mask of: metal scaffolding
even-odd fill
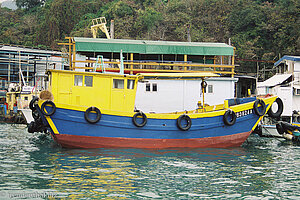
[[[41,79],[44,75],[46,70],[55,68],[60,69],[63,63],[62,62],[61,52],[35,49],[4,45],[0,45],[0,89],[7,89],[11,83],[23,84],[31,86],[35,86],[37,81],[42,81]],[[40,87],[43,87],[43,84],[40,84]]]

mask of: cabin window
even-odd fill
[[[133,80],[128,79],[127,82],[127,89],[134,89],[134,85],[135,81]]]
[[[208,93],[213,93],[213,85],[208,85],[207,90]]]
[[[153,83],[152,86],[152,91],[157,91],[157,83]]]
[[[113,79],[113,88],[120,89],[124,89],[124,80],[118,79]]]
[[[157,92],[158,86],[157,88],[157,83],[147,83],[146,86],[146,90],[147,92],[152,91],[153,92]]]
[[[90,87],[94,86],[93,85],[93,76],[85,76],[85,86]]]
[[[296,92],[293,94],[297,95],[300,95],[300,89],[296,89],[296,87],[294,91]]]
[[[75,75],[74,78],[74,86],[82,86],[83,84],[83,76],[79,75]]]
[[[28,100],[28,99],[27,95],[25,98],[24,96],[24,100]]]
[[[151,91],[151,87],[150,83],[146,83],[146,91]]]

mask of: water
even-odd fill
[[[300,146],[287,141],[251,136],[242,147],[225,149],[194,149],[160,150],[126,149],[94,149],[88,150],[72,149],[63,149],[56,145],[50,137],[39,133],[33,134],[27,133],[27,128],[21,125],[0,124],[0,199],[118,199],[260,199],[300,199]]]

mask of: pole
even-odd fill
[[[8,87],[10,83],[10,75],[11,65],[11,61],[10,57],[11,59],[11,55],[9,52],[9,59],[8,72]]]
[[[184,63],[187,64],[187,59],[188,57],[185,53],[184,58]],[[184,65],[184,71],[188,70],[187,69],[186,65],[185,67]]]
[[[205,97],[204,96],[205,92],[205,88],[203,87],[204,85],[204,78],[202,78],[201,89],[202,87],[202,91],[203,103],[203,107],[202,105],[203,109],[203,113],[205,110]]]
[[[21,72],[22,74],[21,65],[21,54],[19,50],[19,84],[21,88]]]
[[[29,55],[28,53],[27,60],[27,76],[26,80],[28,85],[29,85]]]
[[[188,23],[187,28],[188,42],[191,42],[190,27],[190,23],[189,25]]]
[[[229,63],[227,64],[231,65],[231,61],[232,57],[230,55],[229,58]],[[231,38],[228,39],[228,43],[231,47]]]
[[[110,31],[111,35],[111,39],[114,39],[114,20],[111,20]]]

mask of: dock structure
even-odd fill
[[[45,50],[29,48],[17,46],[9,45],[0,45],[0,89],[7,89],[12,82],[17,84],[23,81],[26,85],[35,86],[38,80],[40,84],[37,86],[41,88],[45,86],[44,79],[45,71],[48,69],[60,69],[62,65],[62,57],[61,52],[49,50]],[[19,75],[21,70],[23,78]]]
[[[84,38],[80,37],[67,37],[68,42],[64,43],[60,43],[60,45],[65,45],[68,50],[68,60],[72,70],[78,69],[91,70],[95,68],[95,66],[102,66],[106,68],[106,71],[118,71],[120,63],[120,54],[121,50],[124,58],[125,73],[133,74],[137,73],[146,72],[207,72],[207,71],[220,74],[224,76],[229,76],[233,77],[235,73],[235,64],[234,60],[235,56],[235,47],[222,43],[183,42],[167,41],[128,40],[124,39]],[[97,64],[99,55],[103,56],[104,64]],[[96,70],[104,71],[100,68]],[[81,55],[79,59],[78,54]]]

